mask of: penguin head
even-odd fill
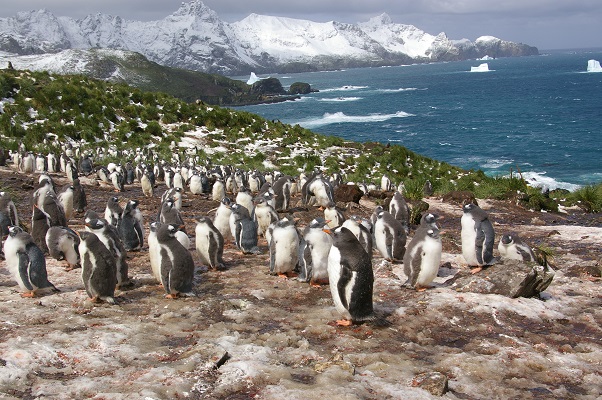
[[[221,203],[225,205],[225,206],[229,206],[231,205],[231,201],[228,197],[224,197],[221,201]]]
[[[150,231],[152,232],[156,232],[161,225],[162,224],[158,221],[155,221],[150,224]]]
[[[427,224],[431,224],[436,222],[439,218],[439,215],[431,213],[426,213],[422,218],[423,222]]]
[[[319,217],[314,219],[309,223],[310,228],[317,228],[321,229],[328,224],[329,221],[327,221],[323,218]]]
[[[88,221],[86,221],[85,226],[86,226],[93,230],[100,230],[104,228],[105,227],[105,223],[100,219],[92,219]]]
[[[197,223],[203,224],[207,224],[212,220],[208,217],[204,216],[199,216],[195,218],[195,221],[197,221]]]
[[[23,229],[18,226],[10,226],[8,229],[8,236],[13,237],[14,237],[23,232]]]
[[[509,245],[513,243],[514,242],[514,238],[512,234],[505,234],[500,238],[501,242],[505,245]]]
[[[470,212],[474,210],[477,206],[473,203],[466,203],[465,205],[464,203],[463,210],[465,212]]]
[[[434,239],[436,239],[438,240],[440,236],[440,231],[437,229],[428,229],[426,233],[427,235],[428,236]]]

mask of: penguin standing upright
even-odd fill
[[[290,207],[292,182],[293,183],[294,179],[290,176],[286,175],[277,179],[272,186],[273,191],[275,196],[275,204],[274,208],[278,211],[287,211]]]
[[[535,255],[531,247],[524,243],[516,233],[507,233],[502,236],[498,244],[498,248],[501,258],[519,260],[525,262],[536,262]]]
[[[376,247],[384,258],[389,261],[402,261],[405,253],[405,246],[407,238],[403,227],[400,221],[396,220],[388,211],[382,211],[378,214],[374,229],[374,235]]]
[[[2,191],[0,194],[0,213],[4,216],[6,221],[8,225],[19,226],[19,218],[16,207],[9,193]],[[0,233],[4,236],[8,235],[8,227],[7,225],[6,230],[2,229]]]
[[[172,199],[168,199],[161,205],[161,211],[159,221],[163,224],[173,224],[177,226],[184,226],[184,222],[179,210],[175,207],[175,203]]]
[[[228,238],[232,236],[230,225],[230,216],[232,212],[230,206],[232,201],[227,197],[223,197],[220,202],[213,219],[213,224],[220,232],[224,238]]]
[[[82,280],[87,294],[92,302],[105,301],[110,304],[115,304],[114,293],[117,282],[116,263],[112,253],[98,236],[92,232],[80,232],[81,241],[78,247],[81,258],[82,274]]]
[[[337,209],[335,202],[330,202],[324,209],[324,217],[327,222],[328,220],[328,226],[333,229],[337,227],[342,225],[346,219],[344,215],[341,211]]]
[[[80,265],[80,256],[79,251],[80,237],[71,229],[67,227],[60,227],[50,227],[46,233],[45,240],[50,256],[51,257],[59,261],[66,261],[67,265],[66,269],[69,270],[76,268]]]
[[[215,201],[221,201],[225,196],[226,198],[225,184],[223,180],[224,179],[218,178],[213,185],[212,190],[212,200]]]
[[[71,218],[73,214],[74,208],[74,200],[73,202],[74,190],[73,185],[69,184],[63,187],[63,189],[57,196],[58,201],[62,208],[64,212],[67,224]]]
[[[20,288],[23,290],[22,297],[35,297],[39,290],[50,289],[54,292],[58,292],[58,289],[48,280],[45,260],[44,255],[37,245],[33,241],[30,235],[21,228],[16,226],[9,227],[9,234],[3,246],[6,264],[12,276],[17,282]]]
[[[243,254],[260,254],[260,250],[257,246],[258,241],[257,232],[257,226],[251,218],[247,209],[239,204],[235,203],[231,205],[232,213],[230,217],[231,222],[230,226],[237,248],[240,249]]]
[[[173,224],[162,224],[157,230],[156,234],[160,250],[159,254],[161,269],[161,281],[165,289],[167,298],[176,298],[180,295],[192,295],[194,271],[194,262],[190,251],[183,246],[176,238],[177,226]]]
[[[477,267],[471,271],[475,273],[481,270],[483,266],[492,264],[496,261],[493,256],[494,238],[495,235],[493,226],[486,212],[476,205],[471,202],[463,206],[463,214],[461,218],[461,235],[462,253],[469,267]]]
[[[299,236],[294,221],[283,219],[274,224],[271,239],[269,243],[270,261],[270,274],[277,275],[284,277],[290,277],[297,265],[299,254]]]
[[[409,233],[410,211],[409,207],[403,195],[398,191],[396,191],[393,196],[390,202],[389,207],[389,212],[396,220],[400,221],[407,235]]]
[[[161,199],[161,204],[162,204],[166,201],[171,198],[173,200],[175,208],[178,210],[182,210],[182,205],[183,189],[179,187],[175,187],[167,190],[162,194]]]
[[[160,222],[152,222],[150,225],[150,231],[148,237],[149,257],[151,269],[153,277],[157,280],[157,282],[161,283],[161,274],[160,251],[160,247],[157,238],[157,231],[161,224]]]
[[[126,251],[139,251],[143,245],[143,230],[142,225],[135,215],[137,202],[135,201],[129,201],[126,205],[121,216],[118,221],[117,230],[122,241]]]
[[[329,203],[334,203],[334,195],[332,187],[328,181],[326,181],[320,174],[312,180],[306,183],[306,204],[310,203],[309,199],[312,195],[315,200],[315,202],[319,207],[324,208],[328,207]]]
[[[252,218],[255,222],[257,226],[257,231],[258,235],[265,237],[265,233],[270,225],[271,224],[279,220],[278,214],[277,213],[272,206],[269,205],[267,199],[262,196],[254,198],[255,206],[252,214]]]
[[[141,188],[144,196],[149,197],[153,197],[154,191],[153,185],[149,177],[147,172],[144,172],[141,177],[140,180]]]
[[[123,209],[119,203],[119,199],[117,196],[113,196],[108,199],[106,204],[104,216],[106,221],[110,224],[116,227],[121,216],[123,212]]]
[[[81,213],[85,212],[87,205],[87,200],[84,188],[81,184],[80,179],[74,179],[72,184],[73,190],[73,208],[76,213]]]
[[[214,225],[209,217],[196,217],[195,238],[195,246],[202,263],[215,270],[220,270],[224,269],[223,257],[224,243],[224,239],[221,233]]]
[[[404,271],[408,278],[406,285],[415,288],[419,291],[425,290],[438,274],[440,264],[442,251],[442,244],[439,230],[435,227],[426,224],[420,226],[416,231],[414,236],[410,242],[403,260],[404,266]]]
[[[351,231],[344,227],[338,227],[333,233],[333,243],[328,256],[328,273],[330,290],[337,311],[343,315],[344,319],[337,321],[337,325],[348,326],[355,322],[362,322],[373,318],[373,288],[374,278],[371,259]]]
[[[369,256],[372,257],[373,249],[373,240],[372,235],[369,229],[363,223],[362,219],[354,214],[353,216],[343,222],[342,226],[350,230],[356,237],[359,241],[362,246]]]
[[[32,213],[31,232],[32,239],[35,244],[41,249],[44,254],[48,254],[49,252],[45,239],[47,232],[51,226],[51,221],[49,215],[46,213],[36,205],[34,204]]]
[[[235,199],[235,203],[239,204],[245,207],[248,211],[251,216],[254,210],[253,197],[250,191],[244,186],[241,187],[239,187],[239,190]]]
[[[305,229],[303,233],[303,240],[299,251],[301,259],[300,262],[300,272],[297,279],[302,282],[309,282],[313,286],[317,286],[328,283],[328,257],[332,243],[332,237],[324,230],[327,225],[327,221],[320,217],[311,221]]]
[[[69,226],[63,208],[54,192],[48,191],[44,197],[44,200],[41,209],[43,211],[49,216],[50,226]]]
[[[111,252],[111,256],[115,259],[116,266],[117,288],[123,288],[133,285],[128,274],[127,253],[120,238],[116,227],[109,224],[106,220],[98,219],[90,219],[86,218],[85,226],[88,231],[95,233],[98,238],[105,246]]]

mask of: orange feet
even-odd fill
[[[21,293],[21,297],[24,298],[33,298],[35,297],[35,293],[33,291],[29,291],[27,292]]]
[[[480,267],[478,267],[470,270],[471,274],[474,274],[479,272],[484,268]]]
[[[178,294],[176,294],[170,293],[165,296],[165,298],[170,299],[174,299],[178,298]]]
[[[344,319],[342,320],[337,320],[336,323],[337,326],[351,326],[353,322],[350,320]]]

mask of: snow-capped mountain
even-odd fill
[[[55,16],[47,10],[20,12],[14,17],[0,19],[0,51],[23,55],[57,52],[68,49],[106,48],[139,52],[149,59],[162,65],[223,74],[245,74],[250,72],[314,70],[360,66],[393,65],[404,63],[463,59],[481,57],[487,54],[494,57],[538,54],[536,48],[491,37],[481,37],[473,43],[468,40],[452,41],[443,33],[433,36],[411,25],[395,24],[385,13],[366,22],[351,24],[334,21],[323,23],[297,19],[252,14],[238,22],[226,23],[200,0],[183,3],[176,12],[161,20],[147,22],[126,20],[120,17],[102,14],[89,15],[82,19]]]

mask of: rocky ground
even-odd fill
[[[88,303],[79,270],[67,271],[61,263],[47,258],[48,277],[62,292],[33,299],[23,299],[2,260],[0,264],[0,398],[193,399],[420,399],[441,397],[452,399],[598,399],[602,394],[602,301],[600,273],[601,215],[587,215],[575,209],[559,214],[532,212],[504,202],[479,200],[479,205],[490,213],[498,238],[507,231],[517,231],[529,244],[544,244],[555,251],[556,278],[540,299],[456,292],[443,283],[464,267],[460,246],[460,206],[429,197],[430,210],[443,215],[444,244],[443,265],[433,288],[424,292],[403,289],[403,265],[385,262],[375,250],[373,264],[375,276],[374,307],[389,323],[337,327],[333,322],[340,317],[334,309],[328,287],[315,288],[295,280],[270,276],[266,241],[260,239],[261,255],[241,255],[229,241],[224,255],[226,271],[209,271],[197,261],[195,297],[169,301],[151,275],[147,248],[127,255],[134,288],[118,293],[118,305]],[[0,188],[10,192],[27,227],[31,218],[30,199],[37,176],[19,174],[8,168],[0,167]],[[137,184],[118,194],[122,199],[138,199],[147,223],[155,218],[164,185],[160,185],[153,198],[144,198]],[[189,194],[185,197],[183,210],[188,232],[194,232],[194,216],[208,214],[218,203]],[[101,213],[113,188],[84,180],[90,208]],[[369,215],[378,200],[367,198],[359,206],[349,207],[345,214]],[[296,211],[301,227],[320,214],[319,210]],[[82,214],[70,220],[70,227],[82,231]],[[59,184],[66,183],[60,175],[55,177]]]

